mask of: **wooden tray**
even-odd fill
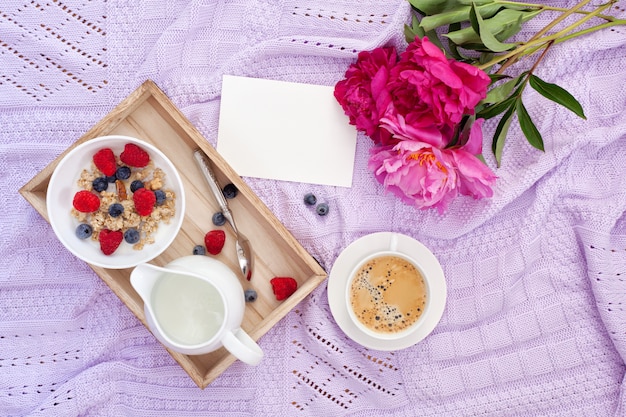
[[[152,81],[146,81],[75,143],[21,188],[20,193],[47,221],[46,194],[49,179],[57,164],[69,150],[81,143],[99,136],[114,134],[133,136],[153,144],[163,152],[178,169],[184,184],[187,200],[185,218],[180,232],[170,247],[151,263],[162,266],[179,257],[191,254],[194,246],[203,243],[204,234],[215,227],[212,223],[212,216],[219,208],[192,156],[193,149],[201,148],[212,161],[216,177],[222,186],[230,182],[237,186],[239,193],[229,204],[239,228],[250,240],[255,257],[253,275],[251,281],[240,278],[244,288],[254,288],[258,294],[258,300],[247,304],[242,326],[256,341],[314,289],[327,278],[327,274],[207,141]],[[191,356],[167,350],[202,390],[232,364],[236,359],[223,348],[209,354]],[[137,317],[146,326],[142,300],[130,285],[129,277],[132,269],[114,270],[89,265]],[[268,281],[275,276],[291,276],[300,283],[297,292],[282,302],[276,301]],[[240,276],[234,245],[235,238],[230,228],[222,227],[227,234],[226,245],[218,257]]]

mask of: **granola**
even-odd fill
[[[100,198],[100,206],[96,211],[89,213],[80,212],[75,208],[71,208],[71,214],[81,224],[85,223],[91,226],[92,232],[90,239],[97,242],[101,231],[105,230],[126,232],[130,229],[136,229],[139,234],[139,239],[131,243],[134,250],[142,250],[144,246],[155,242],[155,234],[162,223],[169,224],[176,212],[175,207],[176,195],[174,191],[164,187],[166,174],[161,168],[155,166],[152,159],[147,166],[140,168],[131,167],[131,175],[124,180],[108,177],[92,162],[90,169],[83,169],[77,182],[79,188],[92,192]],[[163,191],[165,198],[159,200],[148,216],[142,216],[137,213],[133,199],[133,193],[129,186],[136,180],[142,181],[145,190],[155,191],[159,190]],[[94,190],[94,180],[105,177],[109,183],[106,190],[100,191]],[[120,215],[114,216],[110,214],[109,209],[115,203],[121,204],[123,208]],[[118,167],[127,166],[116,156],[116,163]]]

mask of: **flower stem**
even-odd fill
[[[544,47],[550,42],[554,42],[562,38],[558,43],[589,33],[599,29],[626,23],[626,20],[616,20],[567,35],[571,31],[592,18],[597,16],[601,12],[612,5],[612,1],[597,8],[593,11],[587,14],[576,22],[553,34],[539,39],[535,36],[528,41],[508,53],[501,55],[486,63],[479,66],[478,68],[483,69],[488,68],[503,61],[511,59],[515,62],[519,57],[531,54]],[[583,6],[591,0],[583,0],[574,8]],[[545,29],[549,30],[554,26],[552,21]],[[561,18],[557,18],[558,23],[565,17],[561,16]],[[546,32],[542,30],[539,36]]]
[[[535,34],[530,40],[531,41],[538,39],[562,21],[583,7],[592,0],[581,0],[577,5],[573,7],[551,22]]]
[[[626,25],[626,19],[620,19],[616,20],[592,27],[576,32],[570,34],[554,40],[553,43],[556,44],[561,43],[574,38],[600,30],[619,25]],[[544,47],[544,45],[540,45],[525,52],[523,55],[530,55],[536,52],[540,49]]]
[[[538,9],[542,11],[550,11],[567,12],[572,9],[546,5],[542,4],[521,2],[514,1],[500,0],[495,0],[494,3],[496,4],[500,4],[504,6],[510,5],[511,6],[517,6],[529,8]],[[614,21],[615,17],[609,15],[599,14],[595,17],[601,18],[608,21]],[[583,14],[588,14],[592,12],[584,10],[575,10],[574,13]],[[615,3],[617,0],[610,0],[609,3]]]

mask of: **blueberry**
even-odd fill
[[[206,253],[205,247],[201,245],[196,245],[193,249],[193,255],[205,255]]]
[[[117,179],[118,178],[114,175],[110,176],[107,176],[106,179],[108,183],[115,183]]]
[[[131,171],[129,167],[125,166],[121,166],[117,168],[115,175],[116,178],[120,180],[125,180],[129,178],[131,174]]]
[[[140,234],[138,230],[134,228],[129,228],[129,229],[125,231],[124,236],[125,241],[130,244],[134,244],[138,242],[140,239]]]
[[[312,206],[316,204],[317,200],[316,196],[315,195],[311,193],[307,193],[304,197],[304,203],[307,205]]]
[[[124,207],[122,204],[118,203],[114,203],[109,206],[108,211],[109,215],[113,217],[117,217],[121,215],[124,211]]]
[[[79,224],[75,231],[76,236],[80,239],[86,239],[90,237],[92,235],[93,229],[89,224],[83,223]]]
[[[165,203],[166,198],[166,194],[163,190],[159,189],[157,190],[154,191],[154,192],[156,199],[156,205],[159,206]]]
[[[144,188],[144,185],[142,181],[140,180],[135,180],[131,183],[130,188],[131,192],[133,192],[133,193],[137,190],[141,188]]]
[[[256,291],[251,289],[248,289],[244,291],[245,302],[254,302],[257,298],[257,293]]]
[[[214,225],[219,226],[221,226],[225,224],[226,219],[222,212],[216,212],[212,217],[212,221]]]
[[[327,203],[321,203],[317,205],[316,210],[317,214],[321,216],[325,216],[328,212],[329,211],[329,207]]]
[[[92,188],[93,186],[94,191],[99,192],[105,191],[108,187],[108,182],[106,177],[99,177],[95,179],[94,179],[92,183]]]
[[[225,185],[222,191],[225,198],[230,199],[235,198],[238,192],[237,188],[234,184],[230,183],[226,185]]]

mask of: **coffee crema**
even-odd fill
[[[390,255],[383,255],[369,260],[360,267],[354,275],[350,287],[350,307],[359,321],[366,327],[375,332],[391,334],[400,332],[410,327],[417,321],[424,311],[427,297],[425,281],[421,273],[412,263],[401,257]]]

